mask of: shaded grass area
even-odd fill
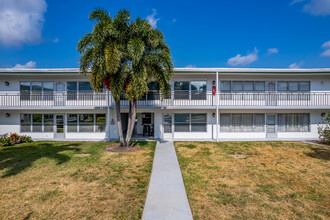
[[[34,142],[0,149],[0,219],[141,219],[143,208],[145,202],[151,171],[156,142],[136,142],[142,149],[136,152],[118,153],[106,152],[104,148],[110,143],[104,142]],[[91,154],[86,157],[76,157],[75,154]]]
[[[330,148],[323,147],[297,142],[176,142],[175,145],[187,192],[194,219],[330,219]],[[245,154],[246,158],[234,157]]]

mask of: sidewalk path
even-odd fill
[[[173,142],[167,141],[169,142],[157,142],[151,177],[146,202],[143,213],[142,220],[191,220],[193,219],[186,193],[182,177]]]

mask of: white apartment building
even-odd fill
[[[330,69],[266,69],[226,68],[176,68],[171,81],[171,92],[166,99],[161,100],[155,81],[150,83],[150,91],[142,100],[138,101],[137,115],[133,138],[184,140],[291,140],[304,139],[309,140],[318,138],[317,127],[321,120],[330,110]],[[93,90],[89,82],[89,78],[81,75],[78,69],[0,69],[0,134],[9,132],[32,136],[35,139],[62,140],[117,140],[118,136],[114,102],[109,92],[98,93]],[[123,128],[127,127],[128,102],[124,97],[121,101]]]

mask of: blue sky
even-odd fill
[[[225,1],[215,0],[191,1],[169,0],[165,1],[149,0],[114,0],[0,0],[0,68],[60,68],[79,67],[78,60],[80,55],[76,49],[77,43],[84,33],[91,31],[93,23],[88,20],[89,13],[96,7],[101,7],[109,11],[113,16],[120,8],[126,8],[130,10],[133,18],[139,17],[148,18],[148,21],[163,32],[167,42],[171,48],[173,60],[176,67],[249,67],[282,68],[330,68],[330,0],[235,0]]]

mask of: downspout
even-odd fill
[[[216,72],[216,142],[218,142],[219,125],[219,94],[218,90],[219,82],[218,72]]]
[[[109,141],[110,141],[110,94],[108,89],[107,91],[107,110],[106,125],[106,140]]]

